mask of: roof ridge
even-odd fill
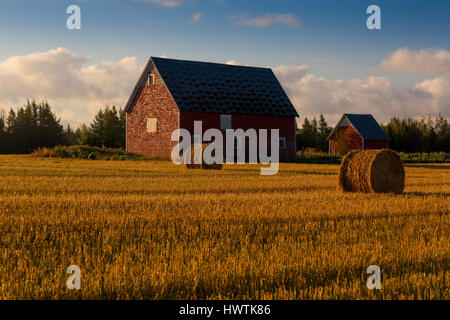
[[[151,56],[150,59],[170,60],[183,63],[205,64],[220,65],[230,67],[250,68],[260,69],[267,70],[273,70],[269,67],[248,66],[246,65],[237,65],[224,63],[204,61],[187,60],[170,58],[159,57],[155,57]]]
[[[298,117],[298,113],[273,72],[271,68],[240,66],[209,62],[182,60],[168,58],[150,57],[149,61],[140,78],[127,104],[126,110],[129,111],[136,96],[143,86],[145,79],[145,74],[151,72],[150,69],[155,68],[158,72],[171,96],[179,110],[193,112],[203,112],[227,114],[243,114],[288,117]]]
[[[344,117],[363,139],[387,139],[388,137],[372,114],[360,114],[344,113],[327,139],[329,140],[333,138],[339,127],[339,124],[343,121]]]

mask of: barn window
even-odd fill
[[[157,131],[157,118],[147,118],[147,133],[156,133]]]
[[[149,74],[148,77],[147,84],[149,85],[153,85],[155,82],[155,75],[153,74]]]
[[[279,145],[280,149],[285,149],[286,147],[286,141],[285,137],[279,137]]]
[[[221,116],[220,114],[220,122],[221,130],[232,129],[232,122],[231,115],[226,115],[222,114]]]

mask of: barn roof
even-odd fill
[[[156,67],[172,97],[180,110],[184,111],[229,114],[239,114],[298,117],[297,112],[274,74],[270,68],[262,68],[180,60],[151,57],[124,110],[129,111],[142,86],[143,80],[145,85],[146,76],[152,69]]]
[[[340,123],[346,119],[355,129],[363,139],[371,139],[384,140],[389,138],[387,136],[377,122],[371,114],[344,114],[340,120],[337,124],[335,128],[329,136],[328,139],[332,139],[339,126]]]

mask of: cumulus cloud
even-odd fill
[[[198,12],[196,13],[191,16],[191,20],[194,22],[197,22],[202,18],[203,14],[202,12]]]
[[[225,63],[229,65],[244,66],[252,66],[244,62],[233,60],[229,60]]]
[[[442,49],[433,49],[411,50],[406,47],[397,50],[383,60],[377,68],[384,71],[393,72],[416,73],[444,75],[450,75],[450,52]]]
[[[393,86],[389,78],[371,76],[365,79],[354,79],[346,81],[329,79],[325,77],[321,77],[309,72],[307,66],[293,66],[291,67],[274,67],[273,70],[282,84],[301,117],[316,117],[322,112],[332,123],[336,122],[343,113],[371,113],[380,121],[388,121],[391,117],[398,116],[418,117],[429,115],[435,116],[440,113],[445,117],[450,117],[450,82],[444,78],[429,79],[407,88],[398,88]]]
[[[23,105],[26,99],[47,100],[61,119],[74,125],[91,121],[98,109],[106,104],[113,104],[119,107],[124,106],[142,70],[135,57],[126,57],[114,62],[106,61],[97,64],[89,65],[89,58],[78,55],[64,48],[59,48],[50,51],[33,53],[25,56],[12,56],[0,62],[0,110]],[[450,81],[444,77],[434,77],[405,88],[399,88],[393,85],[389,78],[372,76],[365,79],[337,80],[319,76],[311,72],[307,65],[289,66],[281,66],[271,67],[302,117],[316,117],[322,112],[332,124],[344,113],[371,113],[380,121],[386,121],[395,116],[405,116],[418,117],[429,114],[434,116],[440,113],[445,117],[450,118]],[[230,60],[227,64],[246,65],[246,63]]]
[[[343,113],[371,113],[380,121],[387,121],[394,116],[405,117],[418,117],[430,115],[436,116],[440,113],[445,117],[450,117],[450,81],[443,77],[428,79],[405,88],[400,88],[393,85],[388,77],[369,76],[365,79],[337,80],[319,76],[311,72],[307,65],[287,66],[272,66],[272,69],[296,108],[301,118],[307,117],[311,118],[323,113],[331,123],[336,123]],[[227,64],[238,65],[248,65],[231,59]]]
[[[277,77],[281,82],[286,83],[290,83],[295,82],[303,78],[309,71],[309,67],[305,65],[301,65],[297,66],[277,66],[272,68],[273,72],[277,75]]]
[[[285,25],[293,27],[299,27],[301,24],[301,20],[292,14],[274,14],[268,13],[268,14],[252,17],[246,14],[242,15],[236,15],[231,18],[237,25],[251,27],[267,27],[272,25],[277,24]]]
[[[64,122],[78,124],[83,121],[89,121],[99,108],[107,104],[114,104],[118,107],[123,107],[127,100],[139,74],[140,70],[135,57],[127,57],[115,62],[107,61],[94,65],[87,65],[89,58],[77,55],[64,48],[58,48],[47,52],[38,52],[23,56],[12,56],[0,62],[0,82],[2,86],[0,93],[0,109],[20,106],[28,99],[47,100]]]

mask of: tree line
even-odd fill
[[[113,148],[125,148],[125,115],[121,108],[119,110],[114,106],[106,106],[98,112],[90,125],[83,124],[78,129],[74,130],[68,125],[64,127],[53,111],[48,103],[44,101],[37,103],[34,101],[29,101],[22,107],[15,110],[11,109],[7,115],[4,110],[0,112],[0,153],[19,154],[23,154],[32,152],[37,149],[43,147],[51,148],[60,145],[70,145],[81,144],[101,147],[103,146]]]
[[[410,118],[401,119],[397,117],[392,118],[387,124],[381,124],[381,127],[389,138],[389,148],[401,152],[450,152],[450,125],[448,120],[440,114],[437,118],[425,117],[419,120]],[[311,121],[307,118],[305,118],[301,128],[297,130],[297,150],[312,148],[318,151],[328,152],[328,142],[327,138],[333,129],[327,123],[324,116],[320,114],[318,122],[314,117]]]
[[[4,111],[0,111],[0,153],[9,153],[20,154],[29,153],[41,147],[46,147],[50,148],[59,145],[73,145],[78,144],[102,147],[117,148],[125,148],[126,117],[122,109],[118,109],[114,106],[106,106],[98,111],[90,125],[83,124],[74,131],[68,124],[65,128],[46,101],[39,102],[29,101],[22,107],[15,110],[11,109],[7,115]],[[391,119],[388,123],[380,125],[389,138],[389,147],[394,150],[404,152],[450,152],[450,125],[447,119],[440,115],[435,119],[429,117],[418,120],[409,118],[401,119],[396,117]],[[328,152],[328,142],[327,138],[334,128],[329,126],[324,116],[320,113],[319,120],[305,118],[301,127],[297,131],[296,141],[298,150],[309,148],[324,152]]]

